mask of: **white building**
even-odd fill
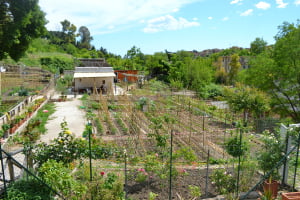
[[[86,93],[84,92],[90,93],[101,92],[104,94],[108,92],[113,90],[113,83],[115,76],[116,76],[112,67],[111,67],[106,63],[105,63],[104,59],[80,59],[81,63],[84,67],[75,67],[74,78],[74,82],[75,84],[74,88],[75,92],[82,93]],[[91,66],[86,66],[88,65],[93,65]]]

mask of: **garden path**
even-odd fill
[[[50,143],[50,141],[57,137],[58,137],[60,130],[61,132],[61,128],[60,124],[65,120],[66,121],[71,132],[75,134],[76,137],[81,137],[83,132],[85,128],[85,124],[87,123],[84,111],[79,108],[81,104],[80,96],[77,96],[77,98],[70,98],[66,101],[62,102],[55,102],[56,110],[50,117],[46,125],[47,132],[43,135],[42,135],[40,140],[41,142]]]

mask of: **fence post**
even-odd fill
[[[13,181],[15,180],[14,171],[12,160],[9,158],[7,158],[7,162],[10,178],[10,180]]]
[[[91,141],[92,127],[91,122],[89,121],[87,126],[89,135],[89,157],[90,171],[90,181],[92,181],[92,160],[91,145]]]
[[[209,164],[210,154],[210,150],[208,150],[207,163],[206,174],[206,178],[205,193],[205,197],[207,197],[208,183],[208,178]]]
[[[237,197],[239,197],[239,187],[240,171],[241,155],[242,138],[242,128],[240,128],[240,136],[239,149],[238,164],[238,168],[237,183],[237,192],[236,190],[237,194]]]
[[[123,161],[125,161],[124,170],[125,182],[124,187],[125,195],[125,199],[129,198],[128,197],[128,193],[127,188],[128,182],[127,177],[128,179],[127,174],[127,152],[125,148],[124,153],[125,160]]]
[[[170,156],[170,167],[169,171],[170,169],[169,176],[169,200],[172,200],[172,157],[173,141],[173,130],[171,130],[171,141]]]
[[[293,189],[295,192],[295,184],[297,173],[297,168],[298,164],[299,154],[300,140],[300,132],[299,132],[297,144],[297,148],[296,161],[294,174],[293,185]]]
[[[2,143],[1,142],[3,141],[0,141],[0,158],[1,160],[2,174],[4,186],[4,198],[6,198],[7,192],[6,182],[5,177],[5,171],[3,162],[2,149]]]

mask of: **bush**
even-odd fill
[[[82,185],[78,182],[74,180],[71,174],[71,170],[68,168],[66,168],[62,162],[57,162],[53,160],[49,160],[43,164],[39,169],[39,174],[45,182],[53,187],[56,191],[61,192],[64,196],[69,197],[75,195],[73,196],[78,196],[83,195],[86,191],[87,189],[85,185]]]
[[[231,156],[236,157],[245,155],[246,153],[249,149],[249,144],[244,137],[244,139],[242,139],[242,143],[240,143],[240,138],[238,134],[235,134],[235,135],[229,138],[225,143],[225,148],[226,150]]]
[[[218,99],[216,98],[225,96],[223,94],[223,90],[222,86],[211,83],[211,84],[206,85],[203,87],[198,88],[197,93],[198,91],[198,96],[204,99]]]
[[[74,60],[70,59],[71,58],[57,57],[43,57],[45,58],[41,58],[40,61],[41,65],[46,66],[46,68],[50,70],[50,71],[55,73],[58,72],[61,74],[65,71],[63,70],[70,70],[74,69]]]
[[[37,180],[32,178],[28,178],[30,179],[21,179],[14,182],[10,184],[7,190],[7,200],[39,200],[48,199],[50,200],[55,199],[50,195],[51,193],[50,189]]]
[[[233,192],[236,186],[236,181],[234,177],[228,172],[224,169],[216,169],[212,174],[210,177],[212,181],[212,184],[216,186],[216,189],[218,193],[223,194],[227,194]]]

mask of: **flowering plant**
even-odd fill
[[[270,172],[273,168],[280,160],[282,157],[284,146],[282,141],[281,140],[279,132],[274,132],[264,131],[263,134],[262,140],[264,143],[263,148],[258,156],[258,163],[260,167],[263,171],[265,173]],[[277,177],[278,175],[278,169],[276,169],[271,172],[271,176],[273,177]]]
[[[148,177],[149,174],[147,173],[145,169],[141,168],[140,168],[138,169],[137,170],[137,175],[135,180],[138,182],[141,182],[139,183],[146,181]]]
[[[212,181],[212,184],[216,186],[216,190],[221,194],[227,194],[234,191],[234,190],[236,186],[236,181],[234,177],[229,172],[224,169],[216,169],[212,174],[210,177]]]

